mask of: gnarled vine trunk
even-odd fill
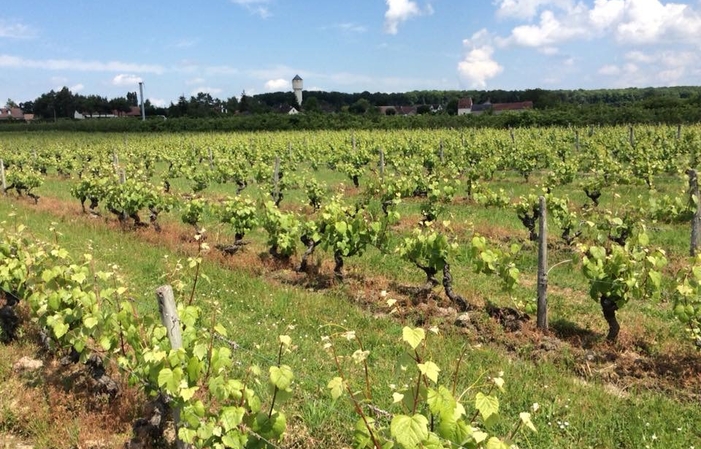
[[[616,311],[618,310],[618,306],[616,302],[607,296],[602,296],[600,302],[605,320],[608,322],[609,330],[606,338],[609,341],[616,341],[618,335],[620,330],[620,327],[616,317]]]
[[[448,263],[445,263],[443,270],[443,284],[445,292],[448,297],[451,301],[457,305],[459,311],[464,312],[474,308],[469,304],[465,298],[458,294],[453,291],[452,284],[452,275],[450,271],[450,267]]]

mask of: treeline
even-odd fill
[[[701,122],[701,103],[697,100],[671,106],[650,107],[654,105],[641,102],[625,106],[609,106],[601,104],[563,107],[514,113],[470,115],[431,114],[408,116],[385,116],[378,113],[361,115],[348,112],[334,113],[309,113],[290,115],[272,113],[231,115],[227,117],[205,118],[182,117],[178,118],[150,117],[145,122],[135,118],[43,121],[31,123],[16,122],[0,124],[0,131],[53,130],[97,132],[168,132],[201,131],[257,131],[365,129],[423,129],[484,127],[509,128],[540,126],[575,126],[635,124],[688,124]]]
[[[18,104],[27,113],[35,113],[35,120],[31,123],[5,121],[0,124],[1,131],[27,130],[132,131],[206,131],[210,130],[237,131],[313,129],[404,129],[408,128],[566,126],[632,124],[680,124],[701,122],[701,87],[668,87],[663,88],[551,91],[537,89],[518,91],[417,91],[402,93],[351,93],[309,91],[304,93],[303,114],[291,115],[284,114],[291,106],[300,109],[292,92],[280,92],[249,96],[244,94],[221,101],[207,93],[199,93],[189,99],[183,96],[166,108],[158,108],[146,101],[146,122],[135,118],[73,120],[74,112],[121,115],[139,104],[136,92],[128,92],[125,97],[110,99],[93,95],[85,96],[71,93],[68,88],[44,94],[34,101]],[[489,112],[478,115],[457,116],[457,101],[470,96],[477,105],[489,100],[493,103],[532,101],[535,109],[524,112],[496,114]],[[379,105],[402,106],[416,106],[416,116],[384,116],[379,113]]]

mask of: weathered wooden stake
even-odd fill
[[[120,184],[124,184],[126,181],[126,174],[124,169],[123,169],[119,171],[119,178]]]
[[[580,149],[579,131],[577,130],[575,130],[575,149],[578,153]]]
[[[210,170],[214,170],[213,155],[212,149],[210,148],[208,148],[209,167]]]
[[[273,183],[274,201],[278,200],[280,194],[279,187],[280,160],[279,155],[275,160],[274,166],[273,177]]]
[[[116,150],[113,150],[112,158],[113,160],[113,166],[116,174],[117,173],[118,175],[119,171],[119,163],[118,156]]]
[[[677,140],[681,139],[682,127],[682,125],[678,123],[677,128],[676,138]]]
[[[444,142],[442,138],[440,141],[440,149],[439,151],[440,161],[442,165],[444,162]]]
[[[0,158],[0,180],[2,184],[2,191],[3,195],[6,195],[6,187],[7,189],[5,173],[4,161]]]
[[[630,125],[629,128],[629,140],[631,147],[634,147],[635,145],[635,138],[634,129],[632,125]]]
[[[380,178],[382,182],[384,180],[385,162],[385,158],[383,149],[379,148],[379,166]]]
[[[162,324],[166,329],[168,338],[172,349],[178,349],[182,348],[182,332],[176,305],[172,288],[170,285],[164,285],[156,288],[156,295]],[[175,427],[177,449],[184,449],[189,448],[189,445],[177,438],[178,431],[180,424],[180,410],[174,407],[172,411]]]
[[[540,214],[539,221],[539,240],[538,263],[537,290],[537,327],[544,331],[548,331],[547,306],[547,287],[548,283],[547,264],[547,242],[546,201],[544,196],[539,196],[539,203]]]
[[[509,130],[512,143],[515,143],[515,137],[514,133],[513,128],[510,127]]]
[[[291,160],[293,155],[292,152],[292,143],[290,142],[288,142],[288,155]]]
[[[686,171],[689,178],[689,193],[692,197],[692,200],[695,196],[697,204],[696,210],[692,219],[692,224],[690,248],[690,254],[693,258],[696,256],[698,245],[699,247],[699,240],[700,232],[699,228],[701,224],[701,205],[699,202],[699,193],[698,174],[696,169],[690,169]]]

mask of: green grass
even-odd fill
[[[252,363],[269,366],[275,358],[278,334],[289,334],[297,348],[283,360],[292,366],[296,377],[295,395],[289,404],[283,406],[289,417],[298,417],[321,447],[348,445],[355,417],[347,401],[332,402],[324,386],[336,374],[331,357],[322,350],[321,337],[342,329],[354,329],[371,352],[373,392],[379,406],[392,411],[389,384],[408,384],[411,373],[404,373],[398,365],[406,351],[400,339],[403,322],[356,305],[352,299],[359,293],[350,286],[339,285],[316,291],[285,282],[286,274],[227,269],[215,260],[205,260],[202,270],[211,281],[199,283],[196,300],[210,313],[215,313],[241,347],[236,353],[242,366]],[[554,354],[539,355],[534,342],[510,349],[490,342],[488,336],[472,332],[465,335],[450,326],[443,326],[443,332],[429,343],[430,357],[444,370],[442,376],[448,376],[464,347],[472,347],[460,368],[459,383],[463,389],[478,377],[504,371],[508,390],[502,397],[502,420],[498,427],[505,434],[520,413],[537,401],[542,409],[534,418],[539,433],[528,435],[520,447],[605,448],[657,446],[682,449],[698,443],[697,423],[701,421],[701,411],[696,403],[638,386],[615,388],[616,380],[605,381],[600,375],[583,381],[576,373],[586,362],[565,344]],[[58,241],[76,256],[87,251],[89,242],[98,261],[105,265],[118,265],[142,313],[156,313],[155,288],[167,281],[175,259],[184,259],[195,251],[192,244],[175,248],[143,242],[138,232],[126,232],[104,226],[103,219],[89,219],[77,213],[62,215],[39,211],[24,201],[0,200],[0,216],[8,216],[14,207],[16,216],[7,220],[25,224],[40,238],[54,240],[57,234],[48,229],[53,224],[59,234]],[[603,332],[603,324],[596,303],[586,297],[581,280],[566,267],[553,270],[552,284],[562,289],[577,288],[579,294],[551,295],[551,320],[573,320],[577,326],[597,325],[594,331]],[[383,255],[373,250],[361,258],[348,258],[349,270],[362,276],[380,275],[401,283],[422,285],[423,273],[392,255]],[[462,267],[455,267],[457,289],[506,305],[510,300],[489,277],[475,275]],[[629,320],[669,320],[665,313],[651,307],[630,307],[620,312],[624,330]],[[524,235],[509,211],[471,209],[483,221],[498,216],[500,225]],[[255,257],[262,248],[262,233],[255,232],[249,237],[253,242],[245,257]],[[64,198],[65,182],[42,186],[45,195]],[[523,270],[535,267],[533,254],[523,255]],[[360,370],[353,370],[353,382],[359,389],[363,382]],[[532,288],[520,287],[514,296],[525,297],[533,294]],[[185,282],[191,282],[191,273],[184,273]],[[670,227],[670,238],[674,238],[676,227]],[[413,211],[416,205],[410,203],[406,210]],[[653,324],[648,332],[659,331]],[[662,340],[671,338],[663,331]]]

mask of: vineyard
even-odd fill
[[[0,142],[0,218],[0,338],[7,355],[30,343],[54,374],[42,381],[13,374],[13,360],[0,362],[0,397],[11,397],[9,388],[44,389],[41,401],[51,416],[57,406],[46,391],[51,376],[70,386],[77,370],[85,373],[86,407],[111,419],[107,409],[123,410],[99,445],[81,427],[55,439],[9,399],[0,399],[0,433],[17,435],[41,447],[125,447],[177,444],[182,447],[530,448],[701,447],[701,267],[697,170],[701,156],[701,126],[624,127],[178,134],[7,133]]]

